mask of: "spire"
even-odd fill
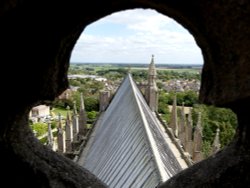
[[[80,105],[81,103],[80,107],[83,111],[85,108],[83,96],[83,93],[80,93]]]
[[[178,129],[177,114],[177,107],[176,102],[177,104],[176,99],[176,95],[174,95],[173,103],[172,107],[171,116],[171,120],[169,125],[171,129],[172,127],[173,132],[176,137],[178,136]]]
[[[201,112],[198,113],[198,118],[196,127],[195,127],[193,143],[194,147],[193,160],[196,162],[201,161],[203,159],[202,150],[202,134],[201,117]]]
[[[81,96],[80,100],[81,100],[79,115],[78,123],[79,131],[79,139],[82,140],[84,135],[85,135],[87,130],[86,131],[87,117],[85,110],[84,102],[83,98],[83,94],[81,92],[80,98]]]
[[[66,152],[72,152],[72,148],[73,134],[72,128],[71,119],[69,111],[68,110],[67,115],[65,127],[66,135]]]
[[[62,114],[58,113],[58,134],[63,134],[62,120],[61,115]]]
[[[65,151],[65,137],[64,132],[62,126],[61,118],[61,114],[59,112],[58,117],[58,126],[57,130],[58,128],[57,135],[57,145],[58,145],[57,147],[57,151],[60,153],[64,153]]]
[[[74,103],[74,107],[72,116],[73,132],[73,139],[75,142],[78,141],[79,125],[79,120],[77,112],[76,103],[76,101],[72,102]]]
[[[186,124],[185,126],[186,120],[185,114],[184,101],[182,104],[181,112],[180,121],[178,125],[178,132],[179,138],[181,142],[182,145],[186,144],[185,143],[185,130]]]
[[[220,130],[218,127],[216,130],[216,133],[214,141],[212,146],[213,154],[220,150],[221,144],[220,145],[219,134]]]
[[[54,143],[53,139],[53,135],[51,127],[51,123],[52,122],[48,121],[48,135],[47,140],[48,138],[47,144],[49,147],[49,148],[53,149]]]
[[[203,136],[202,132],[201,119],[201,112],[198,112],[198,117],[197,124],[195,128],[195,132],[200,133],[198,134],[202,134],[200,135]]]
[[[77,115],[76,101],[74,99],[73,104],[73,114],[76,115]]]
[[[99,93],[99,108],[100,112],[101,112],[105,111],[109,104],[110,96],[110,91],[106,90],[101,90]]]
[[[62,121],[61,115],[62,114],[58,113],[58,127],[61,128],[62,128],[62,122],[61,119]]]
[[[186,125],[187,129],[186,136],[187,134],[186,138],[186,141],[188,141],[192,140],[192,136],[193,124],[192,113],[192,109],[190,109],[188,116],[187,123],[187,127]]]
[[[155,75],[157,74],[156,71],[154,60],[154,55],[152,55],[151,62],[150,62],[148,74],[151,75],[157,76]]]
[[[66,120],[67,122],[71,122],[71,118],[69,110],[67,113]]]
[[[152,56],[148,71],[148,83],[147,90],[145,94],[146,102],[147,100],[148,104],[152,111],[158,112],[158,90],[156,82],[156,70],[154,62],[154,55],[152,55]]]
[[[190,109],[188,116],[187,123],[185,127],[185,145],[184,147],[186,152],[188,152],[191,157],[193,153],[193,142],[192,138],[193,130],[192,112],[192,109]]]
[[[198,112],[198,117],[197,124],[195,128],[194,134],[198,135],[199,133],[201,137],[203,136],[202,132],[201,119],[201,112]]]

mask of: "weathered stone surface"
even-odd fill
[[[5,111],[1,114],[0,127],[0,141],[1,161],[9,166],[1,168],[1,185],[7,184],[9,188],[15,185],[27,187],[85,187],[89,186],[96,187],[101,186],[92,175],[64,158],[48,150],[39,144],[32,136],[27,124],[28,113],[32,106],[44,100],[52,100],[68,87],[67,72],[71,51],[79,36],[87,24],[114,12],[130,8],[153,8],[164,14],[172,17],[189,30],[202,50],[204,61],[200,100],[205,103],[231,107],[238,114],[239,125],[234,142],[229,147],[206,160],[184,171],[163,185],[167,187],[183,187],[189,182],[189,186],[198,187],[234,187],[249,183],[249,139],[249,127],[250,83],[250,26],[250,2],[246,0],[209,1],[205,0],[196,1],[176,0],[133,0],[129,1],[121,0],[106,0],[100,1],[94,0],[86,2],[81,0],[71,1],[54,1],[2,0],[0,4],[0,42],[2,69],[8,76],[1,74],[2,99],[9,102],[0,104]],[[9,176],[14,181],[6,181]]]
[[[247,187],[250,182],[250,178],[249,169],[250,161],[249,148],[245,148],[238,141],[233,143],[225,149],[219,152],[205,160],[192,166],[192,167],[185,170],[175,176],[163,184],[158,187],[161,188],[199,188],[203,187],[210,188],[218,187],[222,188],[235,187]]]

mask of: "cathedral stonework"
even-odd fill
[[[145,95],[146,101],[147,101],[149,106],[153,112],[157,112],[158,110],[158,90],[156,82],[157,74],[155,65],[154,60],[154,55],[152,55],[152,58],[149,66],[148,73],[148,83]]]
[[[53,100],[68,88],[67,72],[72,49],[86,26],[99,19],[118,11],[137,8],[151,8],[174,19],[188,30],[193,36],[202,53],[204,61],[202,72],[200,95],[200,102],[217,106],[231,108],[238,117],[238,125],[234,139],[228,146],[205,160],[197,163],[172,177],[157,187],[164,188],[172,188],[183,187],[187,188],[212,187],[226,188],[231,187],[245,187],[250,184],[250,125],[249,111],[250,101],[250,58],[249,54],[250,44],[250,2],[246,0],[214,1],[201,0],[197,1],[192,0],[188,1],[184,0],[174,1],[167,0],[163,1],[143,0],[124,1],[120,0],[86,1],[77,0],[73,1],[54,1],[2,0],[0,4],[0,39],[1,59],[4,64],[4,69],[10,73],[11,79],[7,79],[6,74],[1,74],[2,99],[9,102],[2,104],[3,111],[1,115],[0,142],[1,159],[6,165],[2,166],[1,184],[10,187],[43,187],[54,188],[93,187],[98,188],[107,186],[94,175],[66,158],[42,145],[34,136],[29,126],[28,119],[29,113],[32,107],[46,100]],[[21,91],[23,95],[17,96],[17,91]]]

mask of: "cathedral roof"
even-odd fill
[[[86,168],[94,174],[111,188],[130,187],[146,187],[150,188],[155,187],[162,182],[165,181],[186,167],[184,160],[180,159],[180,154],[177,154],[177,150],[166,133],[153,112],[150,110],[141,93],[137,87],[130,74],[128,74],[117,91],[110,105],[98,121],[92,135],[91,142],[88,143],[86,149],[83,153],[84,159],[80,157],[79,164]]]

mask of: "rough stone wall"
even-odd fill
[[[71,51],[78,38],[86,25],[116,11],[132,8],[153,8],[166,15],[172,17],[189,30],[202,50],[204,61],[200,99],[204,103],[232,108],[237,115],[239,124],[234,141],[224,150],[184,171],[174,177],[159,187],[241,187],[241,185],[250,183],[250,173],[248,168],[250,159],[249,127],[250,83],[250,26],[250,2],[246,0],[209,1],[205,0],[196,1],[176,0],[105,0],[101,1],[93,0],[86,2],[81,0],[69,1],[57,0],[53,1],[43,0],[34,1],[24,0],[1,0],[0,5],[0,54],[2,69],[8,76],[1,74],[2,99],[6,102],[1,103],[3,111],[0,122],[0,160],[8,166],[1,166],[1,186],[7,183],[8,187],[20,186],[33,187],[106,187],[88,172],[63,157],[48,150],[40,144],[35,139],[28,127],[28,114],[31,107],[43,100],[52,100],[66,89],[68,82],[66,77]],[[14,181],[8,181],[7,177],[11,177]]]

